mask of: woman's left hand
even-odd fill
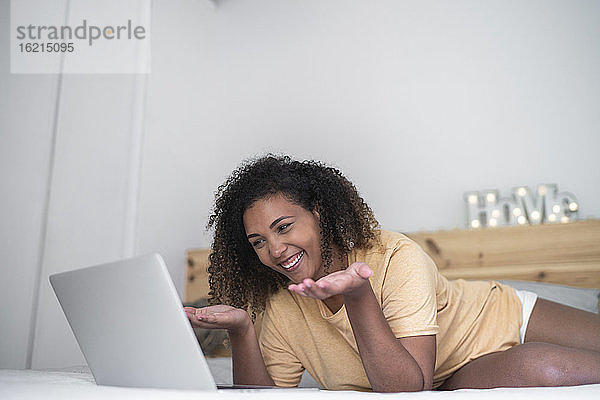
[[[373,273],[371,269],[366,263],[357,262],[350,265],[347,269],[329,274],[316,281],[309,278],[304,279],[301,283],[288,285],[288,289],[300,295],[321,300],[340,294],[348,296],[359,289],[363,287],[364,284],[368,283],[368,279]]]

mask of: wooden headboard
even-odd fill
[[[551,224],[516,226],[470,230],[454,230],[416,233],[408,235],[422,246],[435,262],[440,272],[450,279],[464,278],[477,280],[494,279],[504,279],[521,280],[555,283],[579,287],[600,287],[600,220],[585,220],[564,224]]]
[[[435,262],[441,273],[450,279],[496,280],[501,279],[523,280],[562,284],[579,287],[591,287],[600,288],[600,220],[585,220],[564,224],[553,224],[501,227],[472,230],[453,230],[430,232],[407,233],[407,235],[420,244]],[[209,249],[195,249],[187,251],[188,260],[185,301],[190,303],[208,296],[207,266]]]

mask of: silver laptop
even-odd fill
[[[163,259],[158,253],[52,275],[50,281],[68,321],[96,381],[99,385],[208,390],[217,390],[216,385],[187,317]]]

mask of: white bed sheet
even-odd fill
[[[197,400],[208,399],[223,400],[260,398],[262,400],[304,400],[308,399],[327,400],[379,400],[384,398],[429,400],[508,399],[512,400],[525,399],[529,400],[600,399],[600,384],[572,387],[548,388],[505,388],[482,390],[459,390],[451,392],[428,392],[387,394],[331,391],[312,389],[283,389],[254,391],[250,390],[220,390],[216,392],[184,390],[133,388],[110,387],[96,385],[91,374],[85,370],[76,372],[19,370],[0,370],[0,400],[16,399],[20,400],[43,399],[90,399],[109,400],[160,399],[164,400],[175,399],[192,399]]]

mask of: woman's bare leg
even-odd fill
[[[452,390],[462,388],[524,387],[531,386],[563,386],[600,383],[600,353],[540,342],[518,345],[505,351],[497,352],[480,357],[470,362],[461,368],[439,388],[443,390]]]
[[[527,329],[525,337],[525,342],[540,342],[551,343],[564,346],[590,350],[600,352],[600,315],[580,310],[544,299],[538,298],[532,312]]]
[[[600,315],[586,312],[546,300],[538,298],[530,318],[525,339],[526,343],[501,352],[492,353],[475,359],[461,368],[441,386],[442,391],[463,388],[519,387],[532,386],[561,386],[600,383]]]

